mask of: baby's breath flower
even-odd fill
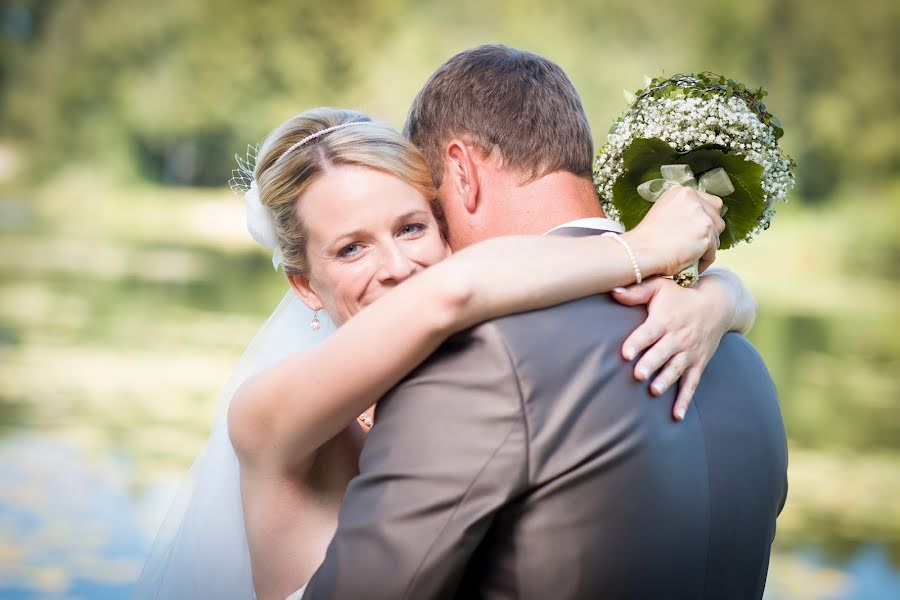
[[[777,142],[780,133],[759,101],[765,93],[760,90],[753,94],[742,87],[735,91],[731,86],[736,84],[723,78],[712,80],[704,74],[697,76],[677,76],[661,82],[654,80],[650,89],[639,91],[633,104],[616,122],[594,164],[594,180],[604,209],[610,218],[619,218],[619,212],[613,203],[613,184],[624,172],[623,154],[634,139],[659,138],[681,153],[703,146],[714,145],[728,154],[740,156],[763,167],[762,188],[766,205],[755,227],[744,240],[749,241],[768,227],[775,213],[774,206],[778,201],[786,201],[787,192],[794,186],[793,163],[779,148]],[[676,97],[655,93],[674,85],[689,93],[703,90],[703,95]],[[723,85],[707,86],[710,80]]]

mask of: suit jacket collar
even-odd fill
[[[604,218],[593,217],[574,220],[560,225],[550,230],[545,234],[554,235],[561,235],[571,237],[578,237],[594,235],[609,231],[617,233],[624,233],[624,228],[619,222]]]

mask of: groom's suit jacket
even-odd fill
[[[776,392],[764,363],[749,342],[736,333],[726,334],[705,372],[685,420],[678,424],[671,416],[675,390],[654,398],[620,354],[623,341],[646,317],[645,308],[621,306],[604,294],[537,311],[496,319],[455,336],[378,404],[375,423],[360,459],[360,474],[347,489],[337,531],[324,561],[306,590],[305,599],[506,598],[545,600],[612,598],[761,598],[777,519],[786,495],[786,442]],[[597,230],[570,228],[553,232],[565,235],[598,234]]]

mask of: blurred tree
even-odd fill
[[[335,0],[331,2],[262,0],[252,5],[234,0],[160,0],[150,3],[116,0],[7,0],[3,3],[0,72],[0,134],[18,139],[30,149],[34,165],[43,170],[69,160],[97,161],[113,170],[172,184],[221,185],[232,166],[231,154],[298,110],[327,103],[360,106],[399,125],[409,100],[433,68],[455,51],[479,43],[500,41],[548,55],[566,68],[582,93],[600,145],[608,122],[622,107],[620,89],[641,87],[641,75],[712,69],[770,90],[769,104],[785,123],[787,148],[801,164],[799,193],[811,199],[827,197],[842,177],[857,180],[895,176],[900,168],[900,105],[900,83],[894,75],[900,66],[900,2],[872,0],[850,12],[837,0],[759,0],[755,2],[696,0],[650,5],[624,0],[572,0],[562,9],[531,0],[459,0],[451,5],[434,0]]]
[[[360,0],[278,2],[262,1],[250,6],[243,2],[206,0],[159,0],[153,3],[74,0],[56,3],[45,27],[38,31],[27,56],[13,57],[4,105],[6,128],[27,140],[36,158],[43,159],[43,168],[70,159],[102,160],[118,167],[136,165],[140,175],[170,184],[221,184],[232,163],[231,154],[247,140],[256,140],[275,122],[301,107],[334,102],[357,73],[358,58],[376,49],[390,18],[403,9],[403,0],[372,3]],[[31,3],[20,3],[4,9],[7,20],[35,8]]]
[[[798,191],[809,200],[822,199],[833,193],[838,182],[845,177],[853,181],[878,179],[900,173],[900,139],[894,134],[900,127],[900,81],[892,75],[900,66],[900,38],[895,34],[900,22],[900,4],[890,0],[870,0],[852,10],[846,10],[846,4],[837,0],[822,0],[816,3],[776,0],[759,0],[752,3],[712,3],[708,14],[710,23],[699,49],[700,53],[718,57],[722,70],[746,72],[749,84],[763,84],[771,93],[771,103],[789,126],[789,142],[801,167],[798,171]]]

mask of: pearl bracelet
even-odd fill
[[[601,237],[611,236],[625,249],[631,261],[635,276],[636,283],[639,284],[642,282],[642,275],[635,255],[629,243],[617,233],[613,232],[608,232],[601,234]]]

